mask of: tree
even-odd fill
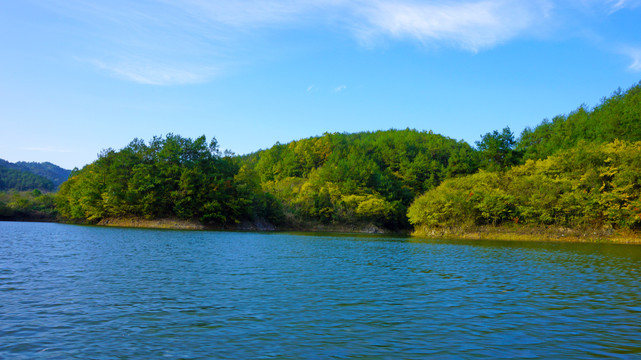
[[[493,131],[482,136],[482,140],[476,143],[478,149],[481,153],[482,164],[485,169],[491,171],[503,170],[518,163],[520,159],[519,153],[515,149],[516,143],[514,136],[509,127],[505,127],[500,133],[496,130]]]

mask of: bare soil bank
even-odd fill
[[[610,229],[574,229],[559,227],[511,226],[484,226],[480,227],[443,228],[431,229],[418,229],[411,234],[415,237],[426,238],[450,239],[486,240],[525,241],[584,242],[602,243],[641,244],[641,233],[630,231],[621,231]],[[371,224],[346,225],[342,224],[316,224],[312,223],[298,224],[294,226],[278,227],[264,221],[245,222],[224,226],[206,226],[197,222],[178,219],[155,219],[131,218],[112,218],[104,219],[96,225],[105,226],[162,229],[191,230],[221,230],[244,231],[285,231],[359,233],[376,234],[395,233]]]
[[[413,232],[412,236],[424,238],[457,239],[479,240],[534,241],[575,242],[606,243],[637,244],[641,244],[641,233],[638,232],[609,229],[573,229],[560,227],[520,226],[483,226],[479,227],[445,228],[432,229],[420,228]]]
[[[97,225],[102,226],[124,227],[141,228],[167,229],[188,230],[205,230],[206,227],[196,222],[177,219],[155,219],[149,220],[142,218],[129,217],[131,218],[107,218],[100,221]]]

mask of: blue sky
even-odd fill
[[[582,104],[592,107],[619,87],[627,89],[641,80],[641,0],[532,0],[528,1],[496,0],[425,1],[413,0],[292,0],[270,1],[246,0],[143,0],[137,1],[47,0],[0,1],[0,157],[9,161],[49,161],[66,168],[81,167],[94,160],[103,148],[122,148],[135,138],[146,139],[171,132],[192,138],[202,135],[217,139],[221,147],[241,154],[326,132],[352,132],[412,128],[432,131],[473,144],[482,134],[508,126],[518,135],[527,126],[535,126],[544,119],[570,112]]]

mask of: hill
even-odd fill
[[[569,149],[583,143],[604,144],[615,140],[630,141],[641,141],[641,81],[624,92],[619,88],[609,97],[604,97],[598,105],[590,109],[584,104],[569,114],[555,116],[551,121],[547,119],[534,128],[526,128],[521,135],[516,149],[522,152],[524,159],[543,159],[560,151]]]
[[[62,215],[70,219],[97,222],[109,217],[176,218],[199,221],[206,224],[227,226],[246,221],[263,220],[286,227],[299,227],[311,224],[338,225],[371,224],[388,228],[407,228],[406,209],[416,195],[434,187],[444,179],[477,171],[476,152],[467,144],[436,134],[407,129],[351,134],[329,134],[283,144],[243,157],[222,156],[214,139],[208,146],[204,136],[194,140],[170,134],[164,138],[155,137],[149,144],[137,139],[120,151],[105,150],[97,160],[74,173],[61,187],[58,199],[58,208]]]
[[[23,162],[21,161],[14,164],[15,167],[24,170],[51,180],[54,184],[57,189],[60,185],[67,180],[71,172],[71,170],[64,169],[56,165],[49,162],[40,163],[34,162]]]
[[[43,163],[29,162],[22,162],[12,163],[0,158],[0,191],[12,190],[23,191],[37,189],[47,191],[55,191],[59,185],[66,181],[71,171],[59,167],[48,162]]]
[[[418,197],[409,209],[409,220],[423,235],[454,228],[464,232],[475,227],[487,225],[551,227],[577,229],[593,233],[604,230],[640,231],[641,224],[641,82],[624,92],[619,90],[592,109],[582,106],[572,113],[555,117],[551,122],[546,120],[533,129],[525,129],[518,143],[503,141],[511,146],[494,146],[488,151],[483,150],[481,156],[502,151],[520,159],[508,167],[495,166],[475,174],[447,181]],[[500,134],[496,132],[491,136],[484,137],[500,143]]]
[[[406,215],[407,207],[417,195],[436,186],[445,179],[475,172],[478,166],[477,152],[467,143],[429,132],[407,129],[357,133],[353,134],[335,133],[276,145],[269,149],[258,152],[244,159],[242,171],[253,173],[263,191],[282,204],[286,217],[291,222],[314,222],[349,225],[370,223],[382,227],[399,229],[408,227]]]
[[[43,177],[30,172],[12,167],[4,166],[4,163],[0,163],[0,191],[14,190],[21,191],[37,189],[45,191],[53,191],[55,187],[52,181]]]
[[[634,232],[641,230],[641,82],[624,92],[619,90],[592,109],[583,106],[568,115],[561,115],[523,132],[517,141],[509,128],[484,134],[475,147],[442,135],[409,129],[354,133],[331,133],[281,144],[241,157],[220,154],[215,139],[208,145],[204,136],[194,140],[170,134],[165,137],[155,137],[148,143],[137,139],[121,150],[106,149],[96,161],[77,171],[62,185],[56,201],[58,210],[63,217],[78,221],[98,222],[110,218],[181,219],[219,226],[235,226],[246,221],[266,221],[283,229],[349,229],[378,228],[400,230],[412,227],[431,234],[434,228],[486,226],[536,226],[581,229],[623,229]]]

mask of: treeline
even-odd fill
[[[80,170],[72,172],[69,180],[62,185],[57,195],[57,208],[61,215],[68,219],[95,222],[108,217],[136,216],[148,219],[172,217],[197,220],[205,224],[228,224],[252,217],[265,215],[265,208],[269,208],[269,201],[255,188],[256,184],[246,182],[239,170],[238,159],[220,152],[215,139],[208,143],[204,135],[194,140],[170,134],[165,137],[154,137],[149,143],[136,139],[120,151],[109,149],[103,151],[97,160]]]
[[[61,183],[65,181],[70,171],[49,163],[21,162],[13,163],[0,159],[0,220],[41,221],[50,221],[58,219],[53,193]]]
[[[551,120],[545,120],[534,129],[526,128],[521,135],[517,150],[522,153],[524,159],[543,159],[562,150],[570,149],[582,143],[593,143],[600,144],[618,140],[635,142],[641,140],[641,82],[626,91],[619,89],[610,96],[602,99],[600,104],[596,106],[591,110],[584,105],[567,115],[558,115]]]
[[[50,163],[22,162],[12,163],[0,158],[0,191],[7,191],[11,190],[20,191],[28,191],[36,189],[43,191],[55,191],[59,185],[68,179],[70,171]]]
[[[263,220],[284,227],[303,227],[312,224],[357,225],[373,224],[389,229],[515,224],[551,225],[577,227],[610,227],[639,229],[641,216],[641,83],[624,92],[619,90],[592,109],[583,106],[566,116],[558,116],[522,133],[517,139],[509,128],[484,134],[475,146],[440,135],[408,129],[347,134],[335,133],[294,141],[241,157],[221,153],[215,140],[208,143],[204,136],[193,140],[171,134],[153,138],[149,143],[136,139],[120,151],[104,150],[95,162],[75,171],[61,187],[56,200],[58,212],[67,219],[95,222],[108,217],[180,218],[221,225],[235,224],[245,220]]]
[[[21,170],[0,166],[0,191],[5,191],[9,190],[22,191],[37,189],[44,191],[51,191],[55,190],[55,186],[52,181],[43,177],[27,171]]]
[[[26,171],[40,176],[52,181],[56,189],[64,182],[67,180],[71,172],[70,170],[64,169],[56,165],[49,162],[26,162],[20,161],[10,165],[13,166],[12,167]]]
[[[273,196],[281,204],[288,219],[293,222],[313,222],[347,224],[370,223],[389,228],[405,228],[409,226],[406,215],[407,208],[418,194],[433,188],[446,179],[476,171],[479,161],[473,148],[466,143],[431,133],[407,129],[357,133],[353,134],[327,133],[322,136],[276,145],[267,150],[256,153],[243,159],[244,168],[256,175],[263,191]]]
[[[483,225],[495,225],[507,223],[563,226],[575,228],[600,228],[604,226],[637,230],[641,228],[641,142],[616,141],[600,145],[583,143],[571,149],[561,151],[543,160],[528,160],[524,165],[516,166],[504,172],[480,172],[470,176],[447,180],[438,187],[418,197],[408,212],[410,222],[418,227],[430,228],[441,227],[461,227]]]
[[[23,221],[27,220],[52,221],[57,220],[58,214],[55,205],[55,201],[53,193],[43,193],[39,190],[35,189],[36,190],[19,192],[18,191],[0,192],[0,220],[18,220]]]
[[[439,184],[443,179],[474,172],[478,165],[477,153],[468,144],[430,133],[407,130],[391,130],[371,133],[348,134],[326,134],[320,137],[300,140],[242,157],[221,154],[215,140],[208,144],[204,136],[193,140],[170,134],[165,137],[156,137],[147,144],[138,138],[120,151],[109,149],[102,152],[96,161],[72,173],[69,180],[62,185],[57,197],[57,210],[67,219],[94,222],[111,217],[143,217],[148,219],[170,217],[195,220],[212,225],[234,224],[244,220],[265,220],[275,225],[298,226],[307,222],[342,224],[371,223],[390,228],[408,227],[406,212],[415,196]]]
[[[469,176],[448,180],[417,198],[408,211],[410,222],[421,231],[445,227],[467,227],[480,225],[523,224],[566,226],[576,228],[613,228],[641,230],[641,83],[624,92],[619,90],[591,110],[583,106],[566,116],[557,116],[551,121],[544,121],[534,129],[525,129],[518,142],[509,136],[510,131],[487,133],[478,144],[485,170]]]

